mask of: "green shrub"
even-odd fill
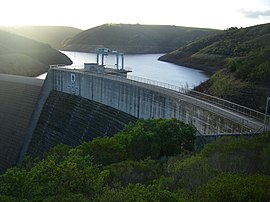
[[[26,172],[25,170],[13,169],[8,170],[6,173],[0,176],[0,195],[13,196],[21,199],[25,199],[46,198],[52,196],[63,195],[67,193],[74,193],[83,194],[89,196],[99,193],[99,192],[104,184],[106,176],[108,175],[108,170],[100,171],[97,167],[93,166],[91,160],[88,156],[84,157],[77,155],[77,151],[75,149],[71,149],[67,158],[59,163],[51,159],[45,159],[36,164],[30,171]]]
[[[225,72],[227,71],[217,71],[211,78],[212,82],[211,91],[215,96],[225,99],[229,99],[229,100],[233,97],[238,94],[240,89],[246,85],[245,83],[240,81],[236,79],[231,75],[227,73]]]
[[[118,134],[114,137],[122,144],[126,145],[128,158],[132,160],[140,160],[149,157],[153,159],[157,159],[163,156],[172,156],[180,153],[186,151],[193,151],[194,147],[195,133],[196,131],[193,127],[175,119],[150,119],[146,120],[141,120],[137,121],[135,125],[130,125],[122,132]]]
[[[216,171],[212,169],[210,165],[208,164],[207,160],[199,155],[195,155],[197,156],[192,156],[181,161],[178,160],[173,158],[168,160],[166,171],[167,171],[167,175],[171,176],[174,180],[170,185],[171,189],[175,190],[180,189],[178,188],[183,189],[189,193],[191,193],[197,189],[198,187],[203,185],[216,176]]]
[[[129,202],[133,201],[150,202],[159,201],[170,202],[183,201],[184,199],[179,198],[173,193],[166,189],[160,188],[159,186],[155,185],[151,185],[145,186],[140,184],[132,185],[130,184],[129,186],[123,189],[124,188],[113,189],[107,188],[109,189],[105,190],[103,194],[94,199],[94,201],[103,202],[109,202],[107,201],[114,202]]]
[[[57,195],[44,198],[46,199],[42,198],[38,199],[39,198],[36,198],[32,201],[52,202],[89,202],[91,201],[89,197],[85,196],[82,194],[66,193],[62,195]]]
[[[63,145],[65,144],[62,144],[58,145],[52,148],[46,153],[44,155],[45,158],[53,160],[57,162],[60,162],[64,160],[69,154],[69,152],[72,148],[71,146]]]
[[[224,201],[225,202],[229,201],[233,202],[260,201],[270,201],[270,176],[262,175],[251,175],[251,176],[239,174],[231,174],[227,173],[219,176],[208,183],[202,187],[200,198],[201,201],[211,201],[216,202],[214,201],[220,202]]]
[[[0,201],[3,202],[16,202],[19,200],[15,198],[10,196],[0,195]]]
[[[247,55],[244,57],[240,57],[228,58],[226,61],[227,66],[231,72],[236,72],[237,78],[250,81],[254,83],[265,84],[269,84],[270,70],[270,65],[269,61],[270,57],[270,49],[258,49],[252,51]]]
[[[14,168],[8,169],[5,173],[0,176],[0,195],[5,195],[6,197],[10,196],[18,198],[24,198],[26,194],[29,184],[29,182],[26,170],[22,169]]]
[[[113,184],[117,184],[119,181],[122,186],[127,186],[129,183],[134,184],[139,183],[144,184],[148,184],[152,181],[159,178],[162,175],[163,171],[161,163],[157,161],[149,159],[145,159],[147,160],[135,161],[125,161],[118,163],[112,164],[106,167],[106,169],[110,171],[110,173],[108,177],[108,183],[112,185]]]
[[[214,143],[206,145],[206,147],[202,150],[201,155],[207,158],[209,163],[213,169],[218,170],[222,172],[234,172],[249,173],[262,172],[267,174],[268,162],[266,155],[268,155],[269,151],[270,137],[267,135],[259,135],[261,136],[247,137],[224,137],[217,140]]]
[[[127,155],[126,154],[126,150],[125,145],[121,144],[116,139],[112,138],[106,138],[95,138],[93,141],[84,143],[76,148],[80,151],[80,155],[85,156],[90,155],[94,159],[92,159],[95,164],[100,165],[107,165],[125,160]]]

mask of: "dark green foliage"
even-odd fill
[[[233,202],[260,201],[269,201],[270,197],[270,176],[262,175],[254,175],[248,176],[240,174],[231,174],[227,173],[219,176],[205,185],[202,189],[201,196],[201,201],[225,202],[229,201]]]
[[[0,176],[0,201],[77,201],[81,202],[94,201],[169,201],[247,201],[270,201],[270,157],[270,133],[253,137],[239,137],[221,138],[205,147],[199,154],[181,152],[176,156],[163,160],[146,159],[135,161],[126,156],[124,161],[117,157],[128,141],[121,135],[109,138],[98,138],[75,148],[59,145],[46,154],[44,159],[39,161],[29,159],[18,168],[12,168]],[[158,134],[157,130],[162,133],[167,133],[174,128],[175,120],[155,120],[148,120],[144,121],[140,120],[134,127],[130,126],[125,131],[133,131],[133,135],[136,139],[135,131],[147,131],[153,134]],[[163,126],[170,122],[167,132]],[[99,163],[109,164],[105,166]],[[121,161],[114,163],[109,163],[115,161]]]
[[[211,168],[211,165],[209,165],[206,159],[201,157],[202,156],[198,155],[196,156],[192,156],[183,160],[182,161],[176,158],[175,159],[173,158],[168,161],[166,171],[168,172],[168,176],[170,176],[174,179],[172,183],[170,185],[171,189],[175,190],[180,188],[185,190],[186,192],[190,193],[196,191],[196,189],[206,183],[216,175],[216,174],[215,170]]]
[[[191,126],[179,121],[175,119],[158,119],[156,120],[150,119],[148,120],[142,120],[137,122],[136,125],[130,125],[122,132],[116,135],[115,138],[119,140],[121,143],[126,145],[127,150],[128,158],[135,160],[146,159],[144,158],[150,157],[153,159],[157,159],[163,156],[170,156],[178,154],[186,150],[191,152],[194,148],[195,132],[197,131]]]
[[[53,196],[61,195],[63,196],[68,193],[82,193],[88,196],[92,196],[100,191],[104,183],[104,178],[108,175],[106,171],[101,171],[92,165],[90,156],[83,157],[76,155],[76,149],[71,149],[68,156],[62,161],[58,163],[53,160],[54,156],[48,156],[48,158],[39,162],[28,172],[23,169],[19,170],[15,168],[9,170],[0,177],[0,195],[13,196],[22,199],[36,199]]]
[[[263,174],[269,176],[269,166],[270,164],[268,155],[270,151],[270,138],[269,134],[255,137],[227,137],[221,138],[210,144],[206,145],[200,154],[189,156],[182,156],[170,158],[166,166],[167,176],[174,179],[169,185],[172,190],[175,190],[180,188],[184,190],[188,193],[193,193],[198,191],[199,187],[203,186],[220,175],[226,172],[227,173],[244,174],[247,176],[257,174]],[[198,197],[195,194],[194,197]]]
[[[263,80],[264,76],[257,80],[258,85],[251,83],[248,79],[244,80],[237,79],[236,72],[233,73],[228,70],[224,69],[214,74],[211,78],[207,83],[210,85],[202,85],[197,89],[200,91],[206,90],[206,93],[211,94],[216,96],[247,107],[263,112],[265,111],[265,107],[266,97],[269,96],[270,91],[270,87],[266,84],[270,81],[266,80]],[[231,59],[230,62],[232,66],[235,61]],[[263,73],[267,76],[267,71]]]
[[[0,195],[0,201],[7,202],[16,202],[19,200],[15,198],[10,196]]]
[[[247,85],[247,84],[236,79],[233,75],[229,74],[224,70],[223,71],[219,71],[212,76],[211,78],[212,84],[210,89],[213,94],[218,97],[229,100],[233,99],[235,97],[240,94],[240,89],[245,86]]]
[[[236,73],[239,78],[253,82],[253,83],[257,83],[270,85],[270,80],[269,82],[270,74],[270,49],[266,49],[262,50],[259,50],[251,52],[248,56],[239,58],[230,58],[228,61],[228,66],[231,72],[236,72]]]
[[[66,193],[65,193],[61,195],[50,196],[45,198],[43,197],[39,199],[35,198],[34,202],[35,201],[50,202],[91,202],[90,198],[82,194]]]
[[[129,186],[125,188],[113,189],[109,189],[105,191],[103,195],[98,196],[95,200],[95,201],[106,202],[108,201],[113,202],[130,202],[134,201],[151,202],[158,201],[171,202],[182,201],[184,200],[180,198],[175,194],[166,189],[163,188],[156,185],[151,185],[145,186],[140,184],[136,184],[134,185],[129,185]]]
[[[88,155],[93,156],[93,162],[98,165],[107,165],[125,160],[127,155],[126,154],[125,145],[120,144],[116,139],[110,138],[97,138],[95,139],[89,143],[83,143],[82,145],[78,146],[78,149],[81,150],[81,154],[84,156]]]
[[[61,162],[69,155],[69,151],[70,151],[72,147],[71,146],[63,145],[65,144],[61,144],[59,145],[58,145],[49,150],[49,152],[45,153],[45,158],[48,158],[55,161],[56,162]]]
[[[159,176],[161,176],[163,172],[163,168],[161,163],[154,160],[148,159],[144,159],[146,160],[136,161],[124,161],[117,163],[112,164],[106,167],[106,168],[110,173],[108,177],[108,183],[111,185],[116,185],[120,183],[122,186],[126,186],[130,183],[135,184],[137,183],[146,184],[154,180],[159,178]]]
[[[248,138],[238,137],[240,138],[230,137],[223,138],[217,140],[215,144],[210,144],[205,147],[201,154],[203,157],[207,158],[209,163],[213,169],[222,171],[223,172],[233,172],[250,174],[258,172],[270,175],[270,163],[268,155],[269,155],[270,143],[270,135],[264,135],[256,137]]]

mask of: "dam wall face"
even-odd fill
[[[39,120],[44,104],[45,104],[48,97],[52,91],[53,89],[52,84],[53,86],[53,80],[52,82],[53,74],[52,72],[51,74],[51,69],[50,69],[42,86],[40,92],[38,99],[38,100],[32,113],[32,115],[28,125],[27,129],[25,133],[24,141],[18,160],[18,162],[22,162],[23,159],[26,153],[30,143],[32,139],[33,134]]]
[[[122,111],[138,118],[175,118],[195,126],[199,133],[204,134],[217,134],[251,132],[252,130],[256,130],[257,125],[239,116],[235,115],[230,112],[221,109],[210,104],[196,99],[189,96],[156,86],[130,80],[125,78],[87,72],[80,70],[56,69],[51,69],[52,85],[53,90],[59,91],[83,97],[95,101]]]
[[[45,103],[40,116],[36,127],[34,131],[29,145],[26,154],[34,157],[37,156],[42,156],[53,147],[60,144],[63,144],[71,146],[78,146],[84,142],[88,142],[98,137],[110,137],[123,130],[129,123],[133,123],[137,121],[135,117],[105,105],[80,97],[57,91],[52,91]]]
[[[19,76],[9,75],[0,74],[0,173],[4,172],[8,168],[12,166],[16,165],[19,158],[20,152],[24,144],[26,136],[26,132],[31,118],[35,109],[36,104],[38,100],[43,83],[43,80],[32,78]]]

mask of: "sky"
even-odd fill
[[[82,29],[86,29],[107,23],[151,24],[170,25],[194,27],[212,28],[217,29],[226,29],[230,27],[246,27],[270,22],[270,0],[161,0],[78,0],[74,1],[68,0],[2,0],[0,10],[0,26],[50,25],[55,26],[69,26]]]

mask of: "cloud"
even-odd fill
[[[250,18],[254,18],[256,19],[262,17],[270,17],[270,10],[262,11],[249,11],[242,9],[238,11],[243,14],[245,17]]]

